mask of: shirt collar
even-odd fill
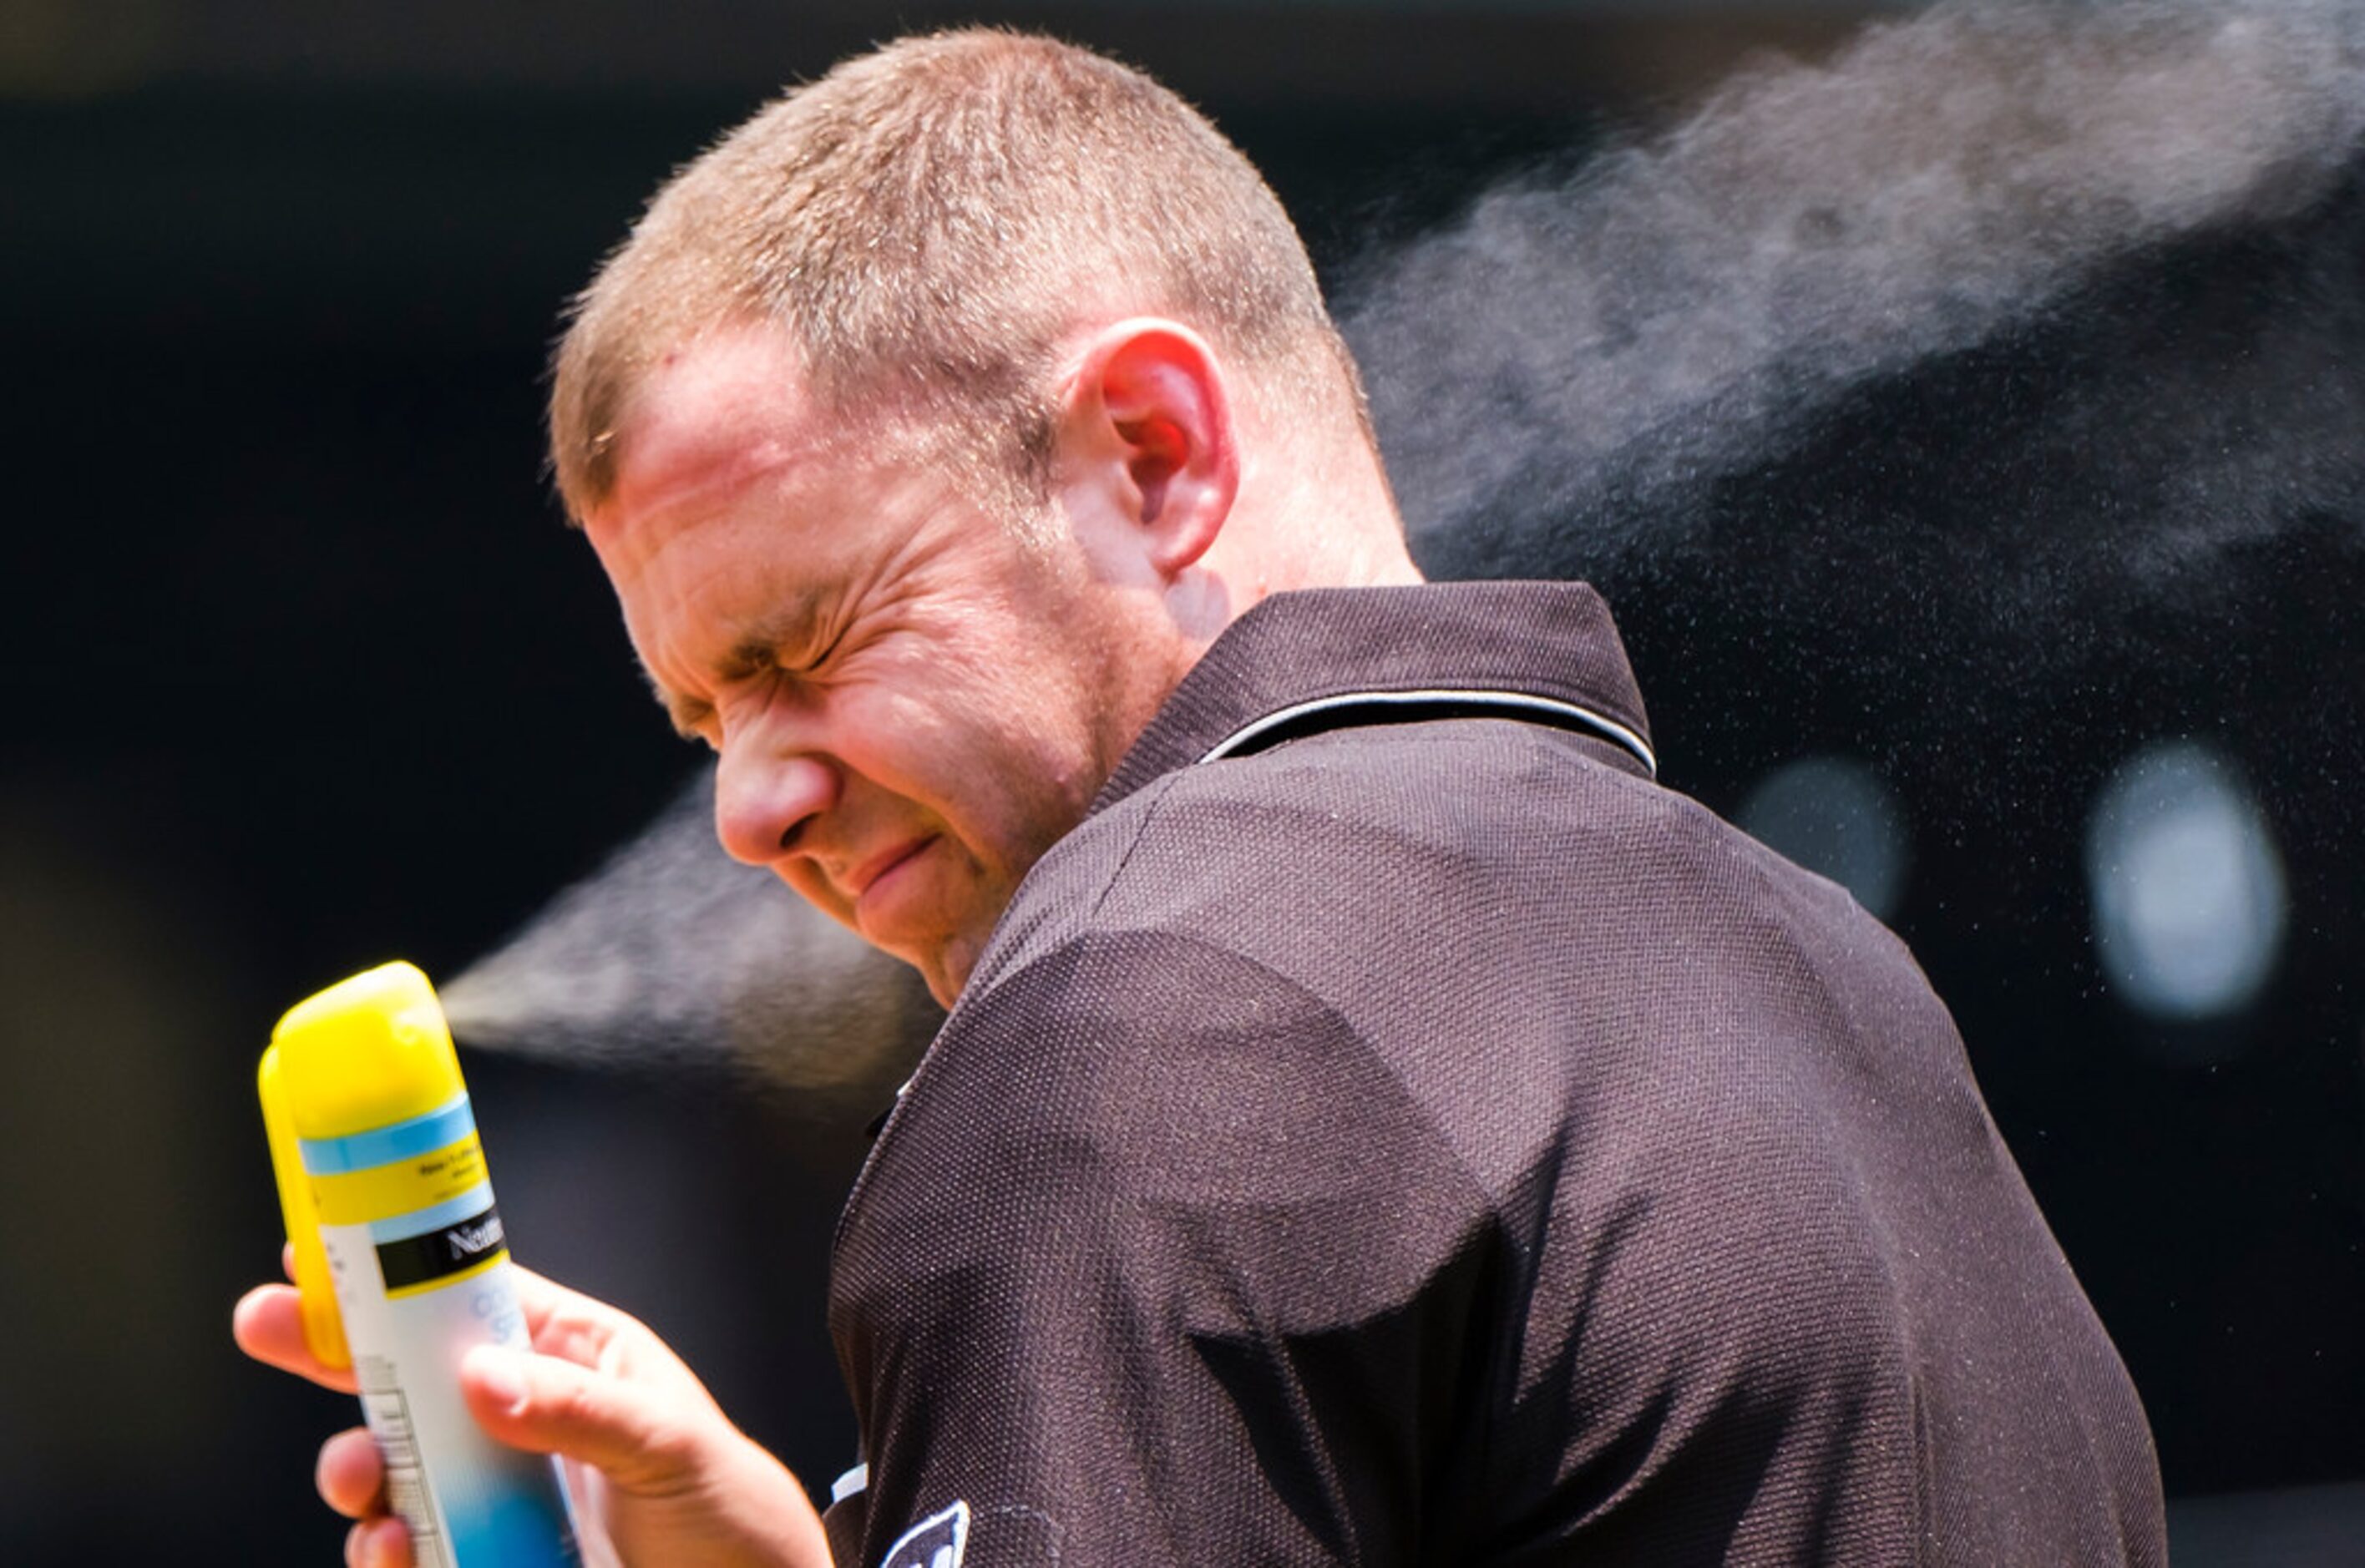
[[[1223,633],[1181,682],[1124,757],[1092,805],[1095,814],[1171,771],[1191,765],[1250,726],[1307,704],[1356,693],[1499,693],[1541,699],[1576,708],[1607,722],[1605,734],[1649,765],[1649,732],[1641,697],[1607,606],[1587,584],[1557,582],[1470,582],[1435,585],[1305,590],[1276,595],[1253,606]]]

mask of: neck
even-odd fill
[[[1402,523],[1378,458],[1359,443],[1356,450],[1326,462],[1298,463],[1261,475],[1251,465],[1235,516],[1205,563],[1227,591],[1227,622],[1270,594],[1304,588],[1390,586],[1424,580],[1409,554]]]

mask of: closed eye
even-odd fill
[[[810,595],[757,627],[735,643],[716,673],[724,683],[742,681],[767,673],[782,672],[800,677],[812,674],[825,666],[845,640],[845,623],[830,628],[828,640],[816,647],[815,641],[820,607]],[[804,655],[783,657],[784,654]]]
[[[830,664],[846,641],[846,628],[840,627],[832,635],[827,643],[797,667],[796,673],[801,676],[811,676],[818,673]]]
[[[736,682],[767,674],[783,674],[799,680],[820,675],[838,653],[846,640],[844,627],[835,630],[827,642],[800,657],[782,658],[783,650],[799,651],[813,646],[809,626],[796,635],[768,643],[750,642],[735,648],[723,672],[724,679]]]

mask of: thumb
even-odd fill
[[[681,1391],[643,1384],[563,1359],[491,1345],[470,1350],[460,1369],[463,1394],[478,1423],[498,1440],[530,1451],[556,1454],[594,1466],[625,1491],[669,1491],[691,1478],[705,1447],[733,1429],[716,1410],[689,1406]]]

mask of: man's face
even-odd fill
[[[1112,596],[1089,582],[1072,542],[1031,549],[948,476],[872,461],[803,399],[790,351],[769,332],[712,339],[654,371],[624,430],[614,493],[586,522],[642,662],[679,727],[718,751],[717,835],[735,859],[769,867],[822,910],[922,970],[938,1001],[950,1004],[1026,869],[1080,819],[1133,733],[1116,692],[1124,651]]]

